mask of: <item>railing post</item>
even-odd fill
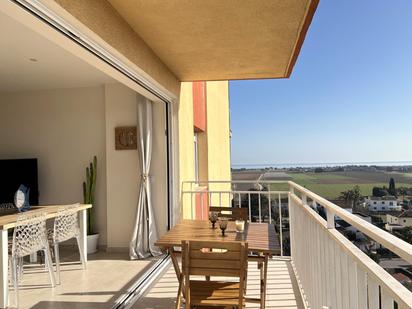
[[[289,243],[290,255],[293,261],[294,255],[294,251],[295,247],[293,235],[294,221],[293,215],[293,211],[291,205],[292,201],[290,196],[295,194],[294,189],[294,188],[290,182],[289,185],[288,201],[288,205],[289,225]],[[281,252],[283,255],[283,236],[282,234],[281,243]],[[281,220],[280,230],[282,231],[282,222]],[[281,205],[279,205],[280,210],[281,209]]]
[[[262,221],[261,210],[261,191],[259,191],[258,195],[259,201],[258,199],[259,213],[259,223],[263,222]]]
[[[248,194],[248,200],[249,216],[249,221],[252,221],[251,210],[251,197],[249,192]]]
[[[205,219],[203,217],[203,196],[204,192],[201,192],[200,195],[200,206],[201,216],[201,220]]]
[[[193,204],[193,191],[191,191],[191,196],[190,194],[191,202],[191,219],[194,219],[194,215]]]
[[[335,227],[335,215],[332,211],[328,209],[327,212],[327,228],[330,229],[334,229]]]
[[[306,205],[307,205],[307,196],[306,195],[302,193],[302,195],[301,199],[303,204]]]
[[[269,214],[269,224],[273,223],[272,222],[271,209],[271,194],[269,190],[268,196],[269,194],[268,198],[269,196],[268,200],[268,204],[269,210],[268,208]]]
[[[289,190],[291,194],[295,194],[294,188],[290,183],[289,188]]]
[[[278,206],[279,210],[279,214],[280,230],[279,229],[280,235],[279,233],[280,239],[281,253],[281,257],[283,257],[283,227],[281,205],[281,195],[279,192],[278,197],[279,197],[278,201],[279,205]]]
[[[312,207],[316,212],[317,207],[317,203],[314,199],[312,202]]]

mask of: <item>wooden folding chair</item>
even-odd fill
[[[184,289],[185,301],[185,308],[188,309],[195,307],[212,306],[234,306],[240,309],[244,307],[245,288],[246,282],[248,245],[244,242],[219,242],[197,241],[182,241],[182,275],[179,281],[179,288],[177,297],[176,308],[180,308],[182,293]],[[218,281],[193,280],[191,276],[206,276],[221,277],[239,278],[239,281],[228,281],[223,279]],[[212,249],[220,249],[217,252]]]
[[[249,221],[248,220],[248,210],[247,208],[227,207],[221,207],[211,206],[210,205],[209,210],[210,211],[218,212],[220,217],[225,217],[232,221],[239,220]]]

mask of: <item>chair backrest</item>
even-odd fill
[[[80,233],[78,217],[78,212],[79,204],[75,204],[67,206],[61,207],[58,210],[57,215],[54,222],[53,241],[56,243],[62,242],[72,238],[77,237]]]
[[[15,205],[12,203],[0,203],[0,209],[16,209]]]
[[[182,241],[182,268],[188,279],[193,275],[227,277],[237,277],[241,279],[246,275],[247,267],[247,263],[248,247],[246,242],[221,242],[199,241]]]
[[[13,236],[12,251],[12,255],[18,257],[23,257],[31,254],[43,249],[47,247],[46,228],[46,212],[26,212],[18,215],[16,225],[14,229]]]
[[[230,277],[239,278],[239,305],[243,305],[244,290],[247,271],[248,244],[244,242],[221,242],[199,241],[182,241],[182,270],[183,270],[186,293],[190,297],[190,277],[193,275],[220,277]]]
[[[219,216],[221,217],[225,217],[232,221],[238,220],[242,220],[247,221],[248,219],[248,210],[247,208],[227,207],[223,207],[209,206],[209,211],[219,212]]]

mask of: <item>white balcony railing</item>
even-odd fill
[[[279,233],[279,240],[282,248],[281,254],[289,255],[304,299],[309,308],[349,309],[364,308],[373,309],[412,308],[412,293],[335,228],[335,218],[338,217],[397,255],[408,263],[412,265],[412,246],[404,241],[356,216],[301,186],[293,182],[271,181],[220,181],[198,182],[191,181],[182,183],[182,198],[194,216],[196,211],[196,204],[201,203],[200,209],[208,205],[219,206],[248,207],[250,221],[267,222],[275,224]],[[285,245],[284,234],[288,230],[290,234],[290,245]],[[326,213],[326,220],[320,216],[317,209],[322,208]],[[200,196],[207,198],[196,198]]]

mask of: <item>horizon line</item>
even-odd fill
[[[265,166],[263,165],[270,166],[282,166],[291,165],[295,166],[302,165],[373,165],[377,164],[394,163],[400,164],[405,163],[409,163],[405,165],[412,165],[412,160],[401,160],[399,161],[357,161],[335,162],[324,162],[326,163],[318,162],[305,162],[293,163],[295,162],[287,163],[234,163],[230,165],[233,166]]]

